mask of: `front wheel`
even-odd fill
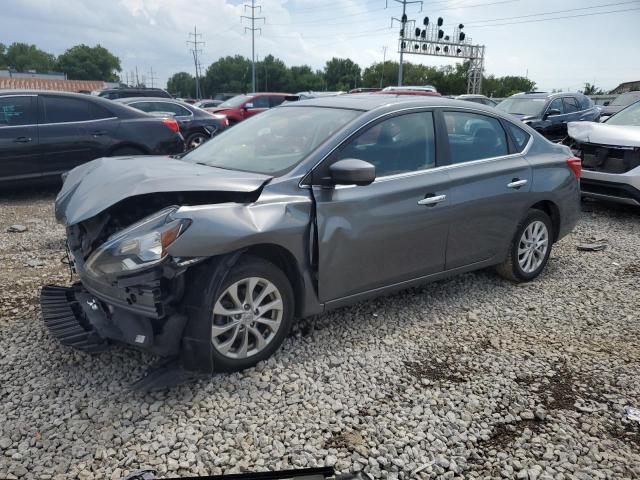
[[[509,248],[509,253],[504,262],[496,267],[497,272],[505,278],[517,282],[526,282],[534,279],[542,272],[548,261],[552,247],[553,229],[551,220],[547,214],[539,210],[531,209],[527,214],[518,227]]]
[[[246,369],[271,356],[280,346],[290,329],[293,320],[294,302],[293,290],[285,274],[272,263],[258,257],[246,256],[236,265],[228,276],[211,304],[211,336],[214,370],[220,372],[231,372]]]
[[[208,140],[210,137],[201,132],[197,132],[192,134],[187,138],[186,142],[186,146],[187,150],[191,150],[196,148],[200,146]]]

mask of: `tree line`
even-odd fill
[[[56,71],[65,73],[68,79],[75,80],[98,80],[114,82],[119,80],[118,74],[121,70],[120,59],[100,45],[92,47],[82,44],[71,47],[57,57],[38,48],[34,45],[16,42],[8,46],[0,43],[0,69],[12,69],[18,72],[35,71],[41,73]]]
[[[363,87],[370,88],[397,84],[399,64],[394,61],[379,62],[363,68],[349,58],[333,58],[327,62],[322,69],[316,70],[306,65],[289,67],[281,60],[269,54],[263,59],[256,63],[256,86],[258,91],[288,92],[309,91],[347,91],[354,88]],[[251,60],[240,55],[222,57],[209,66],[200,80],[205,96],[213,96],[218,93],[245,93],[251,91]],[[433,85],[444,95],[454,95],[467,93],[467,75],[469,66],[466,62],[451,66],[435,67],[409,63],[404,64],[404,85]],[[483,94],[496,97],[505,97],[517,92],[528,91],[535,89],[535,82],[520,76],[497,77],[493,75],[483,76]],[[193,97],[195,93],[195,77],[188,72],[178,72],[170,77],[166,87],[170,92],[183,97]]]

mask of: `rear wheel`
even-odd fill
[[[553,229],[551,220],[547,214],[539,210],[531,209],[527,214],[518,227],[509,248],[509,253],[504,262],[496,267],[497,272],[503,277],[516,282],[526,282],[534,279],[542,272],[548,261],[552,247]]]
[[[196,148],[200,146],[208,140],[208,136],[201,132],[197,132],[190,135],[189,136],[186,141],[186,146],[187,150],[191,150]]]
[[[224,372],[238,371],[248,368],[269,357],[278,349],[291,327],[294,308],[294,297],[292,288],[285,274],[272,263],[258,257],[246,256],[236,265],[223,283],[216,298],[210,299],[211,325],[211,339],[213,350],[213,363],[215,371]]]

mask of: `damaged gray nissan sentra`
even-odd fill
[[[553,144],[512,117],[484,106],[440,98],[361,94],[322,98],[288,104],[247,120],[181,157],[122,157],[97,160],[70,171],[56,200],[56,217],[66,226],[69,259],[80,281],[71,287],[44,286],[41,297],[43,316],[51,332],[65,344],[87,351],[99,351],[115,343],[131,345],[170,359],[186,371],[218,372],[245,369],[270,356],[280,346],[294,319],[446,276],[491,266],[513,281],[529,281],[538,276],[546,265],[553,243],[571,231],[578,217],[580,163],[566,146]]]

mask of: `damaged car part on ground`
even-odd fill
[[[153,158],[99,160],[70,171],[56,202],[56,217],[67,226],[69,256],[81,281],[69,289],[44,288],[42,298],[45,321],[50,325],[59,315],[68,321],[70,311],[96,344],[125,343],[173,360],[170,375],[157,374],[158,385],[185,372],[209,373],[241,370],[269,357],[281,344],[294,319],[459,273],[494,266],[503,276],[517,282],[535,279],[546,265],[553,243],[571,231],[578,217],[580,163],[566,146],[552,144],[532,130],[488,107],[438,98],[367,95],[346,95],[292,103],[270,111],[223,133],[183,157],[154,163]],[[63,328],[53,333],[70,345]]]
[[[568,137],[565,143],[571,147],[574,154],[581,158],[583,169],[581,180],[582,194],[587,197],[614,202],[640,206],[640,101],[629,106],[607,119],[605,123],[581,122],[568,124]]]

